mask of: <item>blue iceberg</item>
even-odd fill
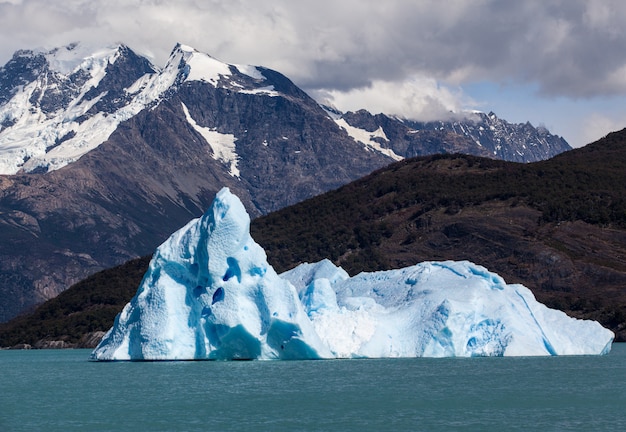
[[[114,324],[90,356],[94,360],[170,360],[307,359],[373,357],[518,356],[607,354],[615,335],[595,321],[578,320],[538,303],[531,292],[522,285],[508,284],[498,275],[468,261],[425,262],[403,269],[360,274],[353,277],[327,260],[312,264],[306,263],[280,275],[268,264],[265,252],[251,237],[249,231],[250,219],[239,199],[226,188],[219,192],[207,213],[179,230],[157,249],[137,293],[117,317]]]

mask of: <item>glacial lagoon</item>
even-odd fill
[[[166,431],[325,431],[329,430],[354,431],[520,430],[565,431],[613,431],[626,429],[626,344],[613,344],[612,352],[605,356],[371,359],[355,360],[282,361],[89,362],[90,350],[0,351],[0,431],[112,431],[135,430]]]

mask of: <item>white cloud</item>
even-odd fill
[[[626,19],[626,11],[624,8],[623,0],[588,0],[585,9],[583,16],[583,23],[588,27],[594,31],[604,33],[612,37],[619,38],[623,36],[624,29],[623,24]]]
[[[460,90],[453,90],[438,83],[435,79],[418,76],[413,76],[404,81],[395,82],[376,80],[369,86],[342,91],[331,89],[314,94],[321,102],[330,104],[343,111],[355,111],[364,107],[374,113],[383,113],[413,120],[426,121],[448,118],[454,113],[460,113],[470,101]]]
[[[626,114],[610,115],[599,113],[593,113],[585,118],[581,123],[579,133],[581,143],[591,143],[603,137],[611,132],[623,129],[626,125]]]

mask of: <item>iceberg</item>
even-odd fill
[[[335,357],[441,357],[575,355],[608,354],[615,334],[594,321],[573,319],[561,311],[550,309],[537,301],[529,289],[519,284],[508,284],[498,275],[468,261],[425,262],[403,269],[360,274],[350,278],[343,270],[326,260],[315,264],[303,264],[281,275],[296,287],[305,309],[317,333]]]
[[[90,358],[98,360],[279,359],[329,358],[333,355],[322,342],[302,306],[296,290],[287,280],[280,278],[267,262],[265,252],[249,235],[250,218],[240,200],[225,187],[217,195],[211,207],[201,218],[193,220],[176,232],[157,249],[136,294],[116,318],[113,326],[93,352]]]
[[[575,319],[537,302],[530,290],[520,284],[508,284],[498,275],[468,261],[426,262],[402,269],[359,274],[353,277],[328,260],[302,264],[280,275],[268,264],[265,252],[249,235],[250,219],[241,201],[225,187],[217,195],[208,211],[176,232],[157,249],[136,294],[116,318],[114,324],[89,357],[93,360],[244,360],[409,357],[577,355],[604,354],[609,353],[614,334],[594,321]]]

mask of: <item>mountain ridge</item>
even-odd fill
[[[397,158],[421,156],[441,152],[439,148],[443,142],[443,150],[447,153],[461,153],[516,162],[533,162],[548,159],[571,148],[563,138],[551,134],[543,127],[536,128],[529,123],[513,124],[499,118],[492,112],[487,114],[479,112],[466,113],[466,117],[439,121],[421,122],[392,117],[382,114],[373,115],[364,110],[342,114],[340,118],[350,126],[359,128],[364,131],[371,131],[378,141],[390,141],[391,150],[404,156]],[[385,133],[381,138],[381,130]]]
[[[253,94],[292,96],[318,104],[285,77],[267,68],[227,64],[179,43],[174,48],[166,65],[160,69],[122,43],[86,56],[78,43],[44,52],[25,50],[18,51],[0,71],[0,173],[13,174],[24,171],[57,169],[74,161],[106,140],[119,123],[156,104],[176,91],[184,82],[199,81],[238,92]],[[477,155],[526,162],[544,159],[571,148],[562,138],[550,134],[543,128],[536,129],[528,123],[515,125],[499,119],[492,113],[466,113],[467,122],[447,121],[422,123],[378,114],[374,116],[363,110],[354,113],[342,113],[335,111],[336,117],[356,128],[378,122],[397,129],[400,123],[408,127],[404,135],[437,130],[445,130],[466,138],[468,147],[486,147],[491,153],[480,154],[481,149],[471,149]],[[523,143],[508,142],[503,151],[502,142],[525,128],[525,140],[530,140],[530,146],[539,146],[531,140],[542,141],[543,153],[525,155]],[[400,158],[423,155],[424,151],[406,151],[406,144],[380,143],[383,147],[394,151]],[[87,120],[91,120],[95,128],[105,130],[91,137],[82,124]],[[483,138],[496,128],[494,124],[508,133],[500,133],[495,146],[493,138]],[[78,141],[67,155],[59,155],[61,147],[69,147],[67,141]],[[41,143],[33,148],[35,140]],[[31,142],[26,144],[23,137]]]

